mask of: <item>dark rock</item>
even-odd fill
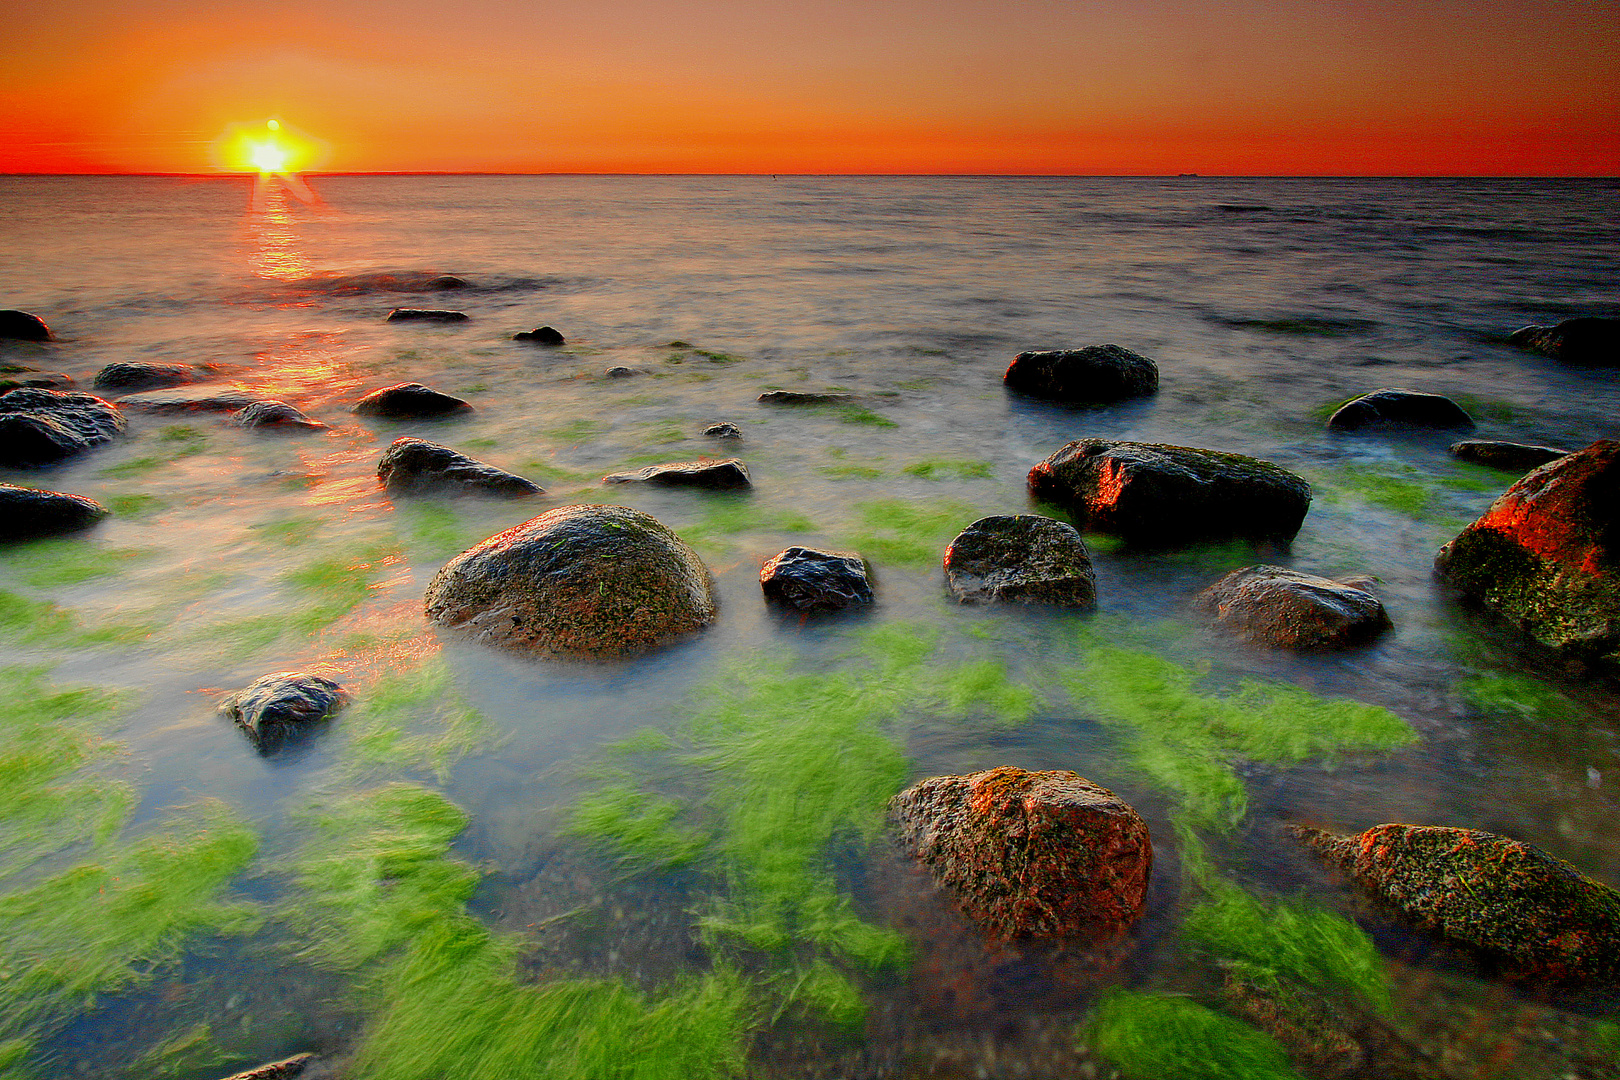
[[[310,725],[330,717],[349,703],[350,696],[340,685],[323,677],[303,672],[282,671],[268,674],[222,700],[219,707],[221,712],[231,716],[260,750],[272,750],[305,733]]]
[[[1620,366],[1620,318],[1579,317],[1566,320],[1554,326],[1526,326],[1510,335],[1509,342],[1572,365],[1585,366]]]
[[[78,392],[61,392],[38,388],[22,388],[0,395],[0,465],[15,467],[41,466],[57,462],[109,441],[124,430],[127,422],[119,410],[101,398]]]
[[[1327,425],[1330,430],[1351,431],[1405,427],[1472,430],[1476,424],[1459,405],[1444,396],[1398,389],[1386,388],[1362,396],[1344,404],[1331,415]]]
[[[1108,791],[1068,771],[1035,772],[1004,766],[968,776],[942,776],[923,780],[895,796],[889,803],[889,819],[903,848],[929,866],[937,880],[981,928],[1007,939],[1033,935],[1103,939],[1118,937],[1142,912],[1152,861],[1152,848],[1146,823],[1135,810]]]
[[[1548,462],[1567,455],[1570,451],[1546,446],[1489,440],[1466,440],[1451,444],[1450,452],[1460,459],[1507,471],[1528,471]]]
[[[315,1054],[305,1053],[280,1061],[269,1063],[247,1071],[233,1075],[225,1080],[288,1080],[305,1074],[305,1070],[315,1061]]]
[[[723,439],[740,439],[743,433],[737,425],[729,422],[720,422],[708,426],[703,430],[702,434],[707,437]]]
[[[781,405],[853,404],[856,400],[854,395],[842,393],[820,393],[777,390],[759,394],[758,403]]]
[[[390,496],[421,494],[463,494],[478,493],[509,496],[524,496],[542,493],[543,489],[528,480],[486,464],[441,445],[415,438],[405,437],[394,441],[378,463],[377,474]]]
[[[281,428],[326,429],[327,425],[310,418],[291,405],[278,400],[259,400],[233,413],[230,419],[239,426],[251,429],[268,427]]]
[[[470,282],[457,276],[448,274],[434,275],[425,282],[423,291],[447,291],[469,287]]]
[[[739,459],[727,459],[669,463],[651,466],[632,472],[615,473],[603,477],[603,483],[645,482],[663,486],[690,486],[714,489],[732,489],[750,486],[751,482],[747,468]]]
[[[790,606],[802,612],[839,610],[854,605],[872,603],[873,595],[865,561],[858,553],[830,551],[794,546],[786,549],[764,564],[760,572],[760,583],[766,600]]]
[[[1601,440],[1584,449],[1541,466],[1513,485],[1478,519],[1438,552],[1436,570],[1464,595],[1505,617],[1544,645],[1583,658],[1597,657],[1620,666],[1620,441]]]
[[[425,598],[425,614],[437,624],[469,631],[484,643],[558,657],[599,658],[640,652],[696,634],[713,621],[717,612],[712,577],[694,551],[654,517],[626,507],[599,505],[562,506],[488,539],[450,560],[430,583]]]
[[[606,377],[616,379],[633,377],[639,374],[638,370],[625,366],[617,366],[607,369],[604,373]]]
[[[1113,534],[1137,544],[1166,544],[1234,537],[1287,543],[1297,532],[1310,505],[1311,486],[1303,479],[1272,463],[1238,454],[1160,444],[1087,439],[1072,442],[1032,468],[1027,482],[1032,495],[1069,508],[1086,529]]]
[[[1079,531],[1066,523],[1038,515],[988,516],[972,523],[951,542],[943,557],[949,591],[960,602],[991,601],[1052,604],[1089,609],[1095,605],[1095,582],[1089,555]]]
[[[1484,831],[1451,827],[1384,824],[1345,838],[1297,825],[1290,830],[1311,848],[1337,864],[1359,887],[1446,940],[1495,959],[1510,975],[1552,983],[1609,986],[1620,984],[1620,893],[1583,875],[1568,864],[1528,844]]]
[[[472,406],[464,400],[437,392],[420,383],[404,383],[376,390],[366,395],[352,408],[355,413],[364,416],[388,419],[431,418],[472,411]]]
[[[1340,648],[1370,641],[1392,626],[1380,600],[1365,588],[1275,566],[1259,565],[1233,571],[1199,594],[1194,603],[1195,609],[1213,617],[1215,625],[1236,634],[1251,643],[1296,650]]]
[[[80,530],[95,524],[107,516],[108,510],[89,498],[71,494],[25,488],[0,483],[0,539],[11,540],[53,535]]]
[[[134,392],[118,397],[118,407],[146,412],[167,413],[190,412],[237,412],[265,400],[253,392],[237,386],[219,386],[176,387]]]
[[[76,386],[76,381],[70,376],[63,373],[46,371],[14,365],[0,366],[0,394],[19,388],[29,387],[56,390],[68,390]]]
[[[417,322],[450,323],[467,321],[468,317],[464,312],[452,310],[437,309],[395,308],[387,315],[387,321],[392,322],[412,321]]]
[[[179,386],[196,381],[197,376],[193,369],[184,364],[163,364],[126,362],[106,365],[95,376],[93,385],[96,390],[131,392]]]
[[[560,346],[565,344],[564,336],[556,329],[548,325],[544,325],[528,331],[519,332],[513,336],[513,340],[548,346]]]
[[[1016,355],[1003,375],[1007,388],[1035,397],[1078,404],[1101,404],[1157,393],[1160,374],[1154,361],[1113,343],[1072,350],[1033,351]]]
[[[54,336],[44,322],[38,317],[29,313],[13,309],[0,310],[0,339],[7,339],[38,342],[52,341]]]

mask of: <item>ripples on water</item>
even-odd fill
[[[1440,595],[1429,575],[1433,552],[1513,479],[1453,464],[1440,437],[1328,437],[1323,407],[1388,384],[1452,394],[1480,419],[1482,435],[1578,447],[1613,432],[1619,395],[1613,372],[1566,369],[1502,343],[1519,324],[1617,310],[1613,182],[395,177],[318,179],[316,206],[273,192],[255,209],[234,180],[0,178],[7,305],[40,313],[61,340],[6,348],[2,358],[89,379],[110,361],[188,362],[327,421],[331,432],[290,438],[237,431],[217,415],[135,415],[129,439],[58,469],[0,477],[92,495],[117,513],[90,536],[8,549],[0,563],[0,620],[13,692],[5,855],[0,1056],[37,1074],[209,1077],[303,1048],[356,1057],[350,1076],[620,1075],[703,1075],[746,1050],[758,1075],[1069,1076],[1100,1068],[1077,1029],[1108,987],[1185,992],[1210,1005],[1234,945],[1199,947],[1182,928],[1211,874],[1260,898],[1353,914],[1372,934],[1394,993],[1390,1023],[1462,1075],[1614,1075],[1610,999],[1532,998],[1365,911],[1281,839],[1278,822],[1305,821],[1350,832],[1388,819],[1484,827],[1537,843],[1608,883],[1619,883],[1617,702],[1610,686],[1560,673]],[[1148,913],[1125,955],[1083,963],[988,950],[874,840],[881,799],[914,777],[1000,765],[1073,769],[1125,795],[1150,819],[1158,854]],[[939,551],[973,517],[1026,510],[1024,472],[1065,441],[1090,434],[1207,446],[1268,457],[1312,479],[1317,500],[1289,555],[1223,547],[1147,557],[1098,544],[1098,617],[958,609],[941,597]],[[699,641],[633,662],[598,667],[540,664],[440,639],[421,624],[422,587],[445,558],[482,537],[563,502],[614,500],[650,511],[696,544],[720,580],[722,620]],[[1141,694],[1156,671],[1183,672],[1186,708],[1212,708],[1247,677],[1390,709],[1418,735],[1409,746],[1280,760],[1121,723],[1098,693]],[[1264,557],[1318,573],[1374,573],[1397,630],[1368,649],[1307,659],[1243,650],[1197,631],[1185,603],[1219,573]],[[1164,376],[1155,400],[1078,412],[1007,397],[998,376],[1015,351],[1105,341],[1154,356]],[[354,688],[358,705],[305,745],[262,758],[213,710],[218,693],[287,666],[325,670]],[[529,504],[387,500],[372,475],[382,447],[402,433],[427,436],[542,482],[549,493]],[[788,543],[859,548],[873,561],[881,599],[866,617],[803,623],[763,609],[756,568]],[[733,450],[697,434],[720,419],[738,422],[756,488],[747,496],[599,487],[606,471]],[[367,389],[413,378],[475,402],[472,418],[418,425],[357,422],[346,406]],[[861,410],[770,411],[753,400],[765,387],[853,391]],[[472,317],[460,326],[388,325],[392,306],[454,306]],[[551,351],[508,340],[545,322],[570,342]],[[1206,781],[1244,801],[1200,819]],[[1203,770],[1191,787],[1166,784],[1165,757]]]

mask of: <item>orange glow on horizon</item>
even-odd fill
[[[210,158],[217,169],[239,172],[257,172],[262,177],[274,176],[289,177],[321,167],[329,157],[330,149],[325,143],[293,128],[273,117],[263,121],[230,124],[213,143]]]

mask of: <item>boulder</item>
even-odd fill
[[[390,496],[421,494],[467,494],[476,493],[509,496],[525,496],[543,493],[543,489],[526,479],[478,461],[439,444],[416,438],[404,437],[394,441],[378,463],[377,474]]]
[[[649,466],[636,471],[610,474],[603,477],[603,482],[613,484],[636,482],[644,482],[662,486],[688,486],[715,489],[731,489],[751,486],[751,480],[746,466],[737,458],[680,462]]]
[[[1601,440],[1584,449],[1541,466],[1514,484],[1479,518],[1439,551],[1436,571],[1465,596],[1500,614],[1543,644],[1578,658],[1598,658],[1620,666],[1620,487],[1620,441]]]
[[[0,310],[0,339],[6,339],[39,342],[52,341],[54,336],[45,323],[35,315],[15,309]]]
[[[1295,650],[1330,649],[1366,643],[1390,628],[1391,623],[1380,600],[1358,582],[1336,581],[1276,566],[1260,565],[1232,571],[1198,595],[1193,608],[1211,617],[1217,627],[1232,632],[1250,643]]]
[[[1102,344],[1079,349],[1021,352],[1014,357],[1004,375],[1004,384],[1010,389],[1030,396],[1075,404],[1103,404],[1157,393],[1160,374],[1154,361],[1115,344]]]
[[[392,322],[412,321],[417,322],[452,323],[467,321],[468,317],[464,312],[444,309],[394,308],[387,317],[387,321]]]
[[[318,675],[294,671],[280,671],[265,675],[220,701],[220,711],[232,717],[260,750],[270,751],[306,733],[309,726],[336,713],[348,704],[351,696],[339,684]]]
[[[196,381],[197,375],[191,367],[181,364],[163,364],[132,362],[120,362],[104,366],[94,377],[93,388],[104,391],[133,392],[179,386]]]
[[[839,610],[855,605],[870,604],[874,598],[865,560],[858,553],[831,551],[795,546],[786,549],[764,564],[760,572],[760,581],[765,600],[794,608],[802,612]]]
[[[513,336],[513,340],[548,346],[560,346],[565,344],[564,336],[556,329],[548,325],[544,325],[528,331],[519,332]]]
[[[396,419],[433,418],[472,411],[472,406],[464,400],[437,392],[422,384],[413,382],[399,384],[374,391],[364,396],[352,409],[356,414],[373,418]]]
[[[1465,440],[1450,444],[1450,453],[1460,459],[1507,471],[1526,472],[1548,462],[1567,455],[1571,451],[1545,446],[1493,440]]]
[[[250,429],[265,428],[287,429],[296,428],[315,430],[328,428],[325,424],[310,418],[291,405],[278,400],[259,400],[231,414],[231,420],[239,426]]]
[[[1357,886],[1448,941],[1488,956],[1515,977],[1562,984],[1609,986],[1620,984],[1620,893],[1532,845],[1484,831],[1453,827],[1383,824],[1346,838],[1297,825],[1290,830],[1308,846],[1340,867]]]
[[[1152,860],[1152,847],[1146,823],[1134,809],[1107,790],[1069,771],[1032,772],[1007,765],[967,776],[941,776],[923,780],[892,798],[887,811],[901,847],[930,867],[935,878],[979,927],[1004,940],[1031,936],[1116,938],[1137,918],[1143,909]]]
[[[1079,531],[1067,523],[1036,515],[1005,515],[982,518],[972,523],[951,542],[943,559],[949,592],[960,602],[1006,602],[1051,604],[1081,608],[1095,607],[1095,582],[1089,555]]]
[[[713,579],[695,552],[668,528],[646,513],[620,506],[576,505],[559,507],[486,540],[450,560],[431,581],[425,596],[425,614],[439,625],[465,630],[484,643],[556,657],[600,658],[637,653],[693,635],[714,621],[717,610]]]
[[[1398,428],[1430,428],[1450,430],[1472,430],[1476,423],[1456,402],[1444,396],[1400,389],[1386,388],[1362,396],[1342,405],[1330,416],[1327,425],[1330,430],[1353,431]]]
[[[742,431],[736,424],[728,422],[719,422],[710,425],[703,429],[702,434],[707,437],[722,439],[742,439]]]
[[[1508,340],[1512,343],[1572,365],[1585,366],[1620,366],[1620,318],[1578,317],[1563,321],[1551,327],[1534,325],[1525,327],[1511,334]]]
[[[1027,482],[1032,495],[1066,507],[1079,518],[1082,528],[1113,534],[1137,544],[1171,544],[1206,539],[1240,538],[1286,543],[1297,533],[1311,501],[1311,487],[1305,480],[1272,463],[1238,454],[1161,444],[1085,439],[1070,443],[1031,469]]]
[[[167,413],[198,412],[238,412],[264,401],[256,393],[236,385],[214,385],[216,386],[171,387],[124,394],[118,398],[118,407],[146,412]]]
[[[107,442],[125,429],[127,422],[118,409],[103,399],[81,392],[62,392],[39,388],[21,388],[0,395],[0,465],[12,467],[40,466],[55,463]]]
[[[0,539],[11,540],[53,535],[80,530],[95,524],[108,515],[108,510],[93,500],[78,495],[0,484]]]
[[[856,400],[854,395],[844,393],[822,392],[802,392],[778,390],[761,393],[756,401],[764,404],[785,405],[853,404]]]

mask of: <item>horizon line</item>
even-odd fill
[[[746,171],[715,172],[596,171],[404,170],[311,170],[293,175],[308,177],[368,177],[449,176],[486,177],[754,177],[835,178],[1112,179],[1299,179],[1303,180],[1356,179],[1601,180],[1620,180],[1620,173],[1606,174],[1573,173],[1549,174],[1412,172],[1408,173],[1098,173],[994,172],[874,172]],[[258,179],[259,174],[249,171],[0,171],[0,178],[40,177],[177,178],[220,180]]]

